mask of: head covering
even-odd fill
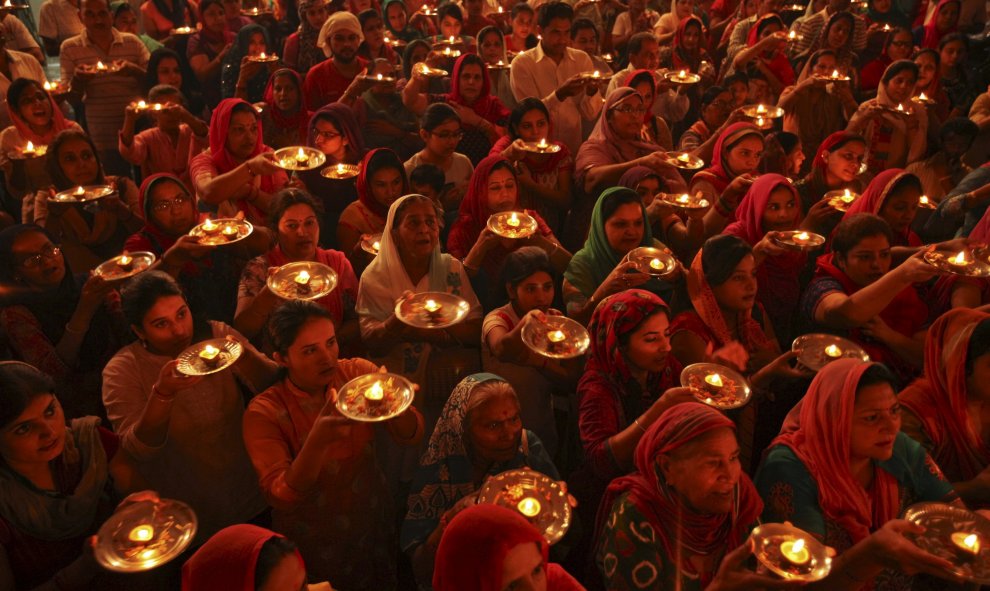
[[[795,83],[795,74],[792,65],[782,50],[774,50],[771,56],[758,56],[757,59],[761,59],[785,87]],[[787,28],[778,14],[770,13],[759,18],[750,28],[747,38],[747,46],[752,48],[760,39],[760,32],[767,26],[773,23],[777,23],[783,31]]]
[[[630,371],[622,345],[624,337],[638,328],[645,319],[659,312],[671,317],[670,307],[658,296],[644,289],[629,289],[604,298],[596,307],[588,327],[591,343],[589,355],[586,364],[585,372],[596,372],[604,376],[621,390],[634,379]],[[640,413],[636,413],[631,418],[637,417]]]
[[[663,187],[663,178],[655,171],[647,167],[638,165],[628,169],[619,179],[618,186],[624,187],[635,190],[638,184],[647,178],[654,177],[658,179]]]
[[[644,103],[645,111],[643,117],[644,124],[648,124],[654,119],[653,106],[655,104],[657,91],[656,82],[653,72],[643,69],[630,71],[622,82],[622,86],[632,88],[634,81],[638,78],[647,81],[651,88],[651,99],[649,103]]]
[[[277,128],[282,129],[298,129],[298,142],[303,143],[307,137],[307,129],[311,114],[306,108],[303,92],[303,77],[297,72],[289,68],[280,68],[270,75],[264,91],[263,100],[268,105],[270,117]],[[275,100],[274,91],[275,79],[281,76],[286,76],[291,78],[296,86],[298,95],[298,106],[294,112],[285,112],[278,108]]]
[[[858,213],[870,213],[879,216],[887,199],[895,187],[908,177],[918,178],[915,175],[899,168],[889,168],[875,176],[858,200],[852,203],[841,218],[845,220]],[[918,246],[922,244],[920,238],[908,227],[906,235],[896,236],[904,245],[913,246]]]
[[[371,194],[369,188],[370,177],[383,168],[394,168],[400,171],[402,180],[402,195],[408,194],[409,190],[408,181],[403,164],[395,152],[388,148],[376,148],[367,152],[362,160],[356,183],[359,200],[366,208],[381,218],[385,218],[388,214],[388,208],[377,201]]]
[[[249,524],[237,524],[220,530],[198,549],[182,567],[182,591],[213,591],[221,589],[229,591],[255,591],[257,582],[255,578],[258,558],[263,546],[273,538],[282,538],[283,536],[264,528]],[[301,564],[302,559],[297,550],[296,555]]]
[[[836,53],[837,61],[841,61],[849,59],[854,54],[852,50],[852,41],[855,30],[856,17],[850,12],[844,11],[840,11],[831,15],[827,21],[818,38],[815,49],[831,49]],[[843,20],[849,25],[849,36],[846,43],[842,47],[836,48],[829,47],[828,42],[828,36],[831,28]]]
[[[312,26],[306,16],[306,11],[312,6],[325,0],[304,0],[298,3],[298,14],[300,23],[298,29],[298,53],[296,66],[299,72],[308,72],[309,69],[325,60],[326,56],[319,45],[320,29]]]
[[[245,105],[258,120],[258,130],[255,146],[248,157],[249,159],[267,150],[263,142],[263,131],[261,127],[261,122],[254,107],[242,99],[233,98],[222,100],[213,112],[210,123],[209,138],[211,161],[216,168],[218,174],[225,174],[240,164],[229,151],[226,145],[231,119],[235,108],[240,105]],[[270,193],[275,191],[274,178],[270,175],[261,176],[261,186],[262,190]]]
[[[418,38],[418,33],[414,30],[410,28],[408,20],[408,10],[403,0],[385,0],[382,5],[382,13],[384,25],[389,33],[398,38],[408,42]],[[388,17],[388,8],[393,4],[399,5],[407,17],[406,24],[406,28],[400,31],[393,28]]]
[[[597,122],[587,141],[582,146],[577,155],[576,168],[579,174],[591,168],[630,161],[650,153],[662,150],[661,146],[639,139],[622,139],[612,129],[608,119],[610,111],[622,102],[631,98],[640,96],[634,89],[627,87],[618,87],[608,94]]]
[[[151,199],[151,192],[155,187],[163,182],[171,181],[182,189],[186,196],[191,196],[189,189],[178,176],[168,173],[157,173],[149,176],[144,179],[139,189],[139,202],[144,214],[145,228],[150,229],[168,239],[168,244],[162,246],[167,250],[175,241],[177,237],[166,236],[154,223]]]
[[[242,60],[248,53],[252,36],[259,33],[263,36],[266,52],[273,53],[273,46],[267,29],[256,23],[252,23],[244,26],[237,32],[235,41],[224,58],[221,73],[221,88],[224,96],[229,97],[235,96]],[[268,79],[268,68],[261,68],[247,83],[247,95],[254,101],[261,99]]]
[[[451,89],[448,95],[449,100],[456,104],[469,107],[481,118],[492,123],[498,123],[508,119],[510,112],[499,99],[491,94],[491,83],[487,67],[477,54],[465,53],[456,60],[451,79]],[[465,64],[479,66],[482,78],[482,87],[478,98],[471,104],[466,103],[461,94],[460,87],[461,72]]]
[[[977,325],[990,318],[988,314],[965,308],[956,308],[945,313],[934,322],[927,333],[925,347],[925,375],[899,394],[898,398],[902,405],[917,416],[933,446],[931,454],[936,463],[943,469],[950,481],[967,481],[973,479],[990,464],[990,447],[983,440],[979,432],[973,428],[968,409],[967,378],[966,371],[970,340]]]
[[[887,168],[888,164],[905,159],[909,151],[907,143],[908,123],[905,116],[889,112],[883,112],[880,116],[872,119],[864,134],[867,139],[868,150],[867,161],[871,172],[878,173]],[[877,89],[876,104],[894,109],[899,104],[890,98],[887,89],[888,82],[883,82],[891,68],[902,68],[902,63],[909,60],[900,60],[890,64],[885,71]],[[916,110],[906,117],[914,118],[922,128],[921,138],[926,131],[928,118],[924,110]]]
[[[800,206],[800,197],[791,183],[782,175],[772,173],[762,175],[752,184],[738,206],[736,213],[736,221],[726,227],[723,233],[736,235],[743,239],[752,246],[762,240],[766,233],[763,227],[763,216],[773,191],[782,186],[788,189],[794,197],[796,202],[793,223],[795,229],[803,218]]]
[[[583,246],[572,258],[564,274],[565,279],[585,296],[590,297],[604,280],[619,263],[624,255],[614,251],[608,241],[604,226],[607,220],[603,218],[602,208],[604,201],[612,195],[623,193],[632,193],[640,204],[644,222],[644,233],[639,246],[654,246],[652,231],[645,209],[633,190],[625,187],[612,187],[602,192],[594,207],[591,218],[589,234]]]
[[[527,543],[536,544],[546,566],[548,558],[548,544],[533,525],[516,511],[495,504],[479,504],[461,511],[447,525],[436,553],[432,586],[435,591],[502,591],[506,582],[501,580],[505,558],[516,546]]]
[[[49,146],[57,134],[71,126],[71,122],[65,118],[60,108],[48,91],[44,91],[43,85],[32,81],[32,85],[45,92],[52,111],[51,127],[49,131],[40,135],[34,132],[30,126],[21,116],[17,105],[9,104],[8,112],[12,123],[19,133],[24,141],[30,141],[37,146],[42,145]]]
[[[234,34],[225,26],[221,32],[217,32],[205,26],[206,20],[203,15],[204,11],[214,4],[204,2],[200,2],[198,9],[200,22],[205,25],[195,33],[199,35],[210,44],[216,45],[230,43],[234,38]],[[215,5],[223,7],[222,3],[218,1]],[[226,23],[226,16],[224,20]]]
[[[862,375],[874,364],[847,358],[830,363],[820,370],[810,385],[806,395],[789,413],[779,436],[774,440],[772,445],[784,445],[791,449],[817,484],[818,501],[824,515],[839,524],[849,535],[855,543],[868,536],[872,530],[897,517],[900,508],[899,487],[895,477],[883,469],[876,469],[871,491],[866,491],[849,470],[852,422],[857,389]]]
[[[628,493],[628,499],[648,520],[653,527],[662,554],[677,563],[678,570],[700,577],[703,588],[711,581],[715,570],[701,574],[689,560],[681,559],[683,547],[696,555],[715,557],[712,565],[717,565],[723,555],[743,542],[762,511],[764,505],[749,477],[741,471],[734,489],[734,504],[731,512],[723,514],[702,514],[683,501],[684,497],[667,484],[660,466],[660,457],[674,452],[708,433],[718,429],[735,429],[735,424],[721,412],[701,403],[689,402],[676,405],[665,411],[647,430],[637,445],[634,454],[636,473],[613,480],[609,486],[599,512],[597,529],[599,533],[621,494]]]
[[[811,169],[806,178],[818,185],[822,187],[826,186],[826,182],[828,166],[827,163],[826,152],[831,152],[850,141],[859,141],[865,144],[865,140],[860,136],[856,134],[844,130],[834,132],[825,138],[818,148],[811,163]]]
[[[707,168],[697,173],[694,178],[709,181],[720,195],[738,174],[728,168],[728,151],[747,136],[758,136],[762,142],[763,136],[759,128],[748,122],[738,122],[730,125],[723,131],[715,143],[711,165]]]
[[[331,14],[321,28],[317,42],[317,46],[323,49],[324,54],[328,57],[332,57],[332,51],[329,39],[339,32],[348,32],[355,33],[358,37],[360,42],[364,41],[363,30],[357,17],[349,11],[340,11]]]
[[[350,155],[357,159],[364,158],[365,149],[363,135],[351,108],[343,103],[335,102],[326,105],[312,113],[308,126],[307,145],[315,147],[316,129],[316,122],[322,119],[330,121],[347,140],[348,144],[347,148]]]
[[[673,41],[671,57],[674,70],[688,69],[696,72],[700,67],[700,62],[705,53],[703,48],[707,45],[706,29],[700,18],[693,14],[680,20]],[[687,27],[692,24],[699,27],[699,40],[695,50],[687,50],[684,45],[684,36]],[[672,1],[672,5],[677,3]]]
[[[910,27],[910,19],[902,12],[899,4],[895,2],[890,2],[887,12],[880,12],[876,10],[876,0],[869,0],[867,4],[867,11],[866,15],[867,23],[884,23],[899,27]],[[888,37],[893,37],[891,33]]]
[[[961,4],[960,0],[940,0],[934,10],[931,16],[923,27],[923,38],[920,46],[924,48],[938,49],[939,41],[945,36],[958,30],[958,19],[948,31],[938,31],[937,24],[939,14],[947,4],[952,3],[956,4],[958,15],[961,8]]]

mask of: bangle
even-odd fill
[[[87,329],[79,330],[72,328],[68,322],[64,327],[66,332],[73,335],[80,336],[87,334]]]
[[[638,418],[634,419],[633,424],[641,430],[644,435],[646,431],[646,430],[639,421],[639,419]]]
[[[732,215],[733,209],[727,206],[724,201],[720,196],[716,201],[713,207],[717,213],[724,217],[728,218]]]
[[[252,178],[252,179],[257,176],[257,174],[253,169],[251,166],[250,161],[246,161],[248,162],[245,162],[245,167],[246,169],[249,173]]]
[[[165,403],[170,403],[174,402],[175,397],[174,393],[172,396],[166,396],[162,394],[157,385],[153,385],[151,393],[153,398]]]

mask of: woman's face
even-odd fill
[[[764,146],[762,137],[751,135],[746,137],[731,148],[727,154],[727,164],[732,173],[736,176],[753,172],[757,170]]]
[[[383,45],[385,36],[384,21],[380,18],[376,16],[367,20],[364,25],[362,30],[366,41],[369,47],[380,47]]]
[[[202,14],[204,27],[215,33],[220,33],[224,31],[226,27],[226,18],[224,8],[221,4],[211,4]]]
[[[652,105],[654,98],[654,90],[653,85],[646,81],[644,81],[636,84],[633,88],[635,89],[642,99],[643,105]]]
[[[267,48],[264,36],[261,32],[255,32],[250,35],[248,42],[247,54],[250,56],[257,56],[264,52],[267,52]]]
[[[403,179],[402,172],[394,168],[388,167],[378,169],[369,180],[369,188],[373,199],[386,208],[390,207],[395,200],[402,196],[403,186]]]
[[[649,206],[660,192],[661,186],[659,178],[655,176],[649,176],[638,182],[635,189],[640,197],[645,208]]]
[[[744,12],[747,18],[754,16],[757,12],[759,4],[759,0],[746,0],[744,4]]]
[[[542,554],[537,544],[532,542],[528,542],[517,545],[506,554],[503,564],[501,580],[502,584],[500,588],[504,591],[547,591],[547,576]]]
[[[638,138],[643,125],[643,119],[646,112],[641,96],[637,93],[629,96],[607,112],[606,116],[613,131],[620,139],[629,141]]]
[[[441,37],[453,37],[458,38],[461,34],[462,22],[453,17],[448,15],[443,17],[440,23]]]
[[[318,2],[309,6],[304,12],[304,16],[311,29],[320,30],[328,17],[328,12],[325,4]]]
[[[759,39],[763,39],[772,35],[782,30],[781,26],[776,22],[770,22],[763,27],[759,34]]]
[[[257,115],[247,112],[238,112],[231,115],[227,138],[226,147],[234,157],[240,160],[246,160],[250,157],[258,141],[259,127]]]
[[[830,152],[826,151],[823,155],[827,162],[827,169],[830,174],[838,178],[841,183],[850,183],[858,176],[866,151],[866,144],[856,141],[851,141]]]
[[[417,45],[413,50],[410,56],[410,61],[414,64],[419,63],[425,61],[429,53],[429,48],[421,45]]]
[[[393,235],[396,240],[399,252],[407,254],[419,259],[431,256],[439,241],[439,225],[436,210],[432,203],[423,201],[418,201],[407,205],[404,209],[402,217],[393,231]]]
[[[700,513],[711,514],[726,514],[732,511],[734,503],[734,490],[740,478],[741,470],[739,446],[732,428],[724,427],[707,432],[670,454],[661,455],[658,460],[661,473],[668,486],[674,489],[687,504]]]
[[[503,55],[504,49],[501,37],[493,31],[488,33],[480,40],[479,47],[479,54],[486,63],[496,63],[500,60],[504,60]]]
[[[756,274],[757,268],[754,258],[750,253],[742,258],[726,281],[720,285],[712,287],[716,300],[721,308],[732,312],[743,312],[751,310],[754,304],[758,287]]]
[[[173,295],[166,295],[158,298],[142,319],[140,327],[132,326],[133,331],[146,343],[149,350],[158,354],[174,358],[191,344],[193,336],[193,316],[183,296]]]
[[[794,177],[799,174],[803,163],[807,159],[799,142],[798,145],[786,156],[785,171],[786,176]]]
[[[948,69],[955,68],[958,64],[964,60],[966,51],[965,46],[962,41],[951,41],[944,46],[940,51],[940,58],[941,64],[944,69]]]
[[[703,107],[702,116],[706,125],[711,129],[716,129],[722,125],[727,118],[734,100],[733,95],[728,90],[718,95],[711,103]],[[745,88],[745,84],[737,84],[733,86]]]
[[[938,65],[934,56],[928,53],[924,53],[916,57],[914,61],[918,65],[919,71],[919,75],[916,87],[923,90],[928,88],[938,73]]]
[[[449,158],[456,150],[457,146],[462,138],[463,134],[460,121],[455,119],[451,119],[439,125],[430,131],[425,131],[425,149],[443,159]]]
[[[951,31],[957,24],[959,17],[959,5],[955,2],[950,2],[942,6],[937,12],[935,20],[935,25],[938,32],[943,33]]]
[[[825,77],[830,76],[834,70],[837,70],[837,61],[834,55],[828,54],[820,55],[811,70],[811,74],[814,76]]]
[[[274,79],[273,86],[273,93],[276,107],[283,112],[294,112],[299,108],[300,104],[299,90],[295,80],[291,75],[283,74]]]
[[[473,453],[486,462],[505,462],[514,458],[518,450],[522,429],[522,423],[519,412],[519,403],[513,396],[495,396],[472,411],[466,419],[468,423],[467,430]]]
[[[641,372],[654,373],[662,372],[667,366],[668,355],[671,349],[669,338],[669,320],[666,313],[659,311],[644,320],[640,326],[634,332],[630,333],[628,343],[622,351],[626,361],[633,369]]]
[[[477,100],[481,94],[483,86],[483,73],[480,66],[476,64],[466,64],[461,66],[459,78],[460,90],[461,95],[466,102],[470,104]]]
[[[62,452],[64,448],[66,427],[64,414],[59,403],[53,394],[45,393],[31,397],[23,412],[15,419],[5,426],[0,434],[0,455],[7,465],[16,468],[20,466],[45,464],[57,458]]]
[[[339,348],[335,333],[335,328],[331,320],[320,317],[312,317],[303,324],[292,343],[284,354],[275,352],[275,360],[287,369],[290,380],[304,390],[316,390],[323,389],[331,383],[338,365]]]
[[[903,234],[909,229],[916,215],[921,192],[918,188],[908,183],[903,183],[891,192],[885,200],[878,214],[888,223],[895,234]]]
[[[913,38],[910,32],[901,30],[894,35],[889,44],[887,50],[888,56],[895,61],[903,59],[909,59],[913,48]]]
[[[512,20],[512,27],[513,35],[517,37],[526,37],[532,33],[532,31],[534,16],[532,13],[525,11],[520,11]]]
[[[166,84],[180,89],[182,85],[182,73],[178,61],[170,57],[165,57],[159,62],[156,71],[158,84]]]
[[[886,236],[880,235],[865,237],[844,255],[836,252],[836,260],[838,265],[857,286],[864,287],[871,284],[879,279],[890,269],[891,261],[891,251],[890,244]]]
[[[320,233],[319,221],[315,211],[308,204],[298,203],[287,208],[279,219],[277,229],[279,246],[289,259],[295,261],[311,260],[315,255]]]
[[[153,186],[150,195],[151,202],[150,206],[152,218],[155,225],[170,236],[176,237],[184,235],[196,224],[197,218],[194,199],[181,187],[175,181],[160,181]]]
[[[693,13],[694,0],[675,0],[675,8],[678,21],[688,17]]]
[[[508,292],[520,315],[535,309],[546,312],[552,303],[555,291],[552,277],[546,271],[538,271],[522,281],[514,288],[507,284]]]
[[[28,86],[18,99],[17,107],[17,111],[21,118],[31,126],[39,128],[46,127],[51,123],[53,114],[51,102],[46,91],[32,84]]]
[[[133,11],[129,10],[123,10],[114,18],[114,28],[121,32],[137,34],[137,18]]]
[[[689,51],[693,51],[698,48],[701,38],[701,33],[699,28],[696,23],[686,27],[682,36],[682,43],[684,48]]]
[[[264,582],[257,590],[262,591],[276,591],[299,590],[306,588],[306,572],[303,563],[294,552],[283,556],[269,572]]]
[[[537,142],[541,139],[547,139],[549,135],[549,124],[548,119],[544,112],[538,109],[532,109],[523,115],[517,128],[517,132],[520,138],[526,142]]]
[[[828,48],[836,50],[842,49],[846,45],[850,38],[852,32],[850,23],[846,19],[842,19],[835,22],[828,30],[826,44]]]
[[[791,190],[783,186],[778,186],[771,193],[762,217],[762,227],[765,232],[794,230],[796,226],[798,213],[796,199]]]
[[[99,173],[99,166],[95,155],[89,143],[82,139],[73,138],[63,143],[60,147],[58,154],[59,167],[73,185],[90,185],[95,184]]]
[[[622,256],[641,244],[644,236],[644,219],[642,207],[639,203],[626,203],[619,206],[605,222],[604,227],[607,240],[613,251]]]
[[[850,437],[850,460],[868,460],[884,461],[892,458],[895,439],[901,427],[900,405],[893,390],[889,384],[881,383],[859,388],[856,395]]]
[[[314,139],[315,147],[328,156],[332,156],[339,161],[346,154],[347,138],[340,131],[334,123],[326,119],[322,118],[315,121],[314,126],[316,131]]]
[[[887,95],[893,101],[899,103],[905,102],[911,97],[917,81],[915,74],[911,71],[907,70],[903,70],[891,78],[886,84]]]
[[[11,248],[13,259],[15,263],[15,276],[31,287],[42,290],[49,290],[57,288],[65,278],[65,265],[62,253],[43,233],[28,231],[16,238]]]
[[[517,202],[517,183],[514,174],[506,168],[500,167],[492,172],[489,176],[487,187],[487,206],[490,212],[495,213],[513,210],[516,206]]]
[[[395,31],[402,31],[406,28],[407,20],[407,16],[402,4],[398,2],[392,2],[388,7],[386,11],[391,29]]]

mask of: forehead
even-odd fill
[[[97,12],[98,11],[107,11],[109,10],[107,2],[104,0],[85,0],[80,4],[81,8],[85,11]]]

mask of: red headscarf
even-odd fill
[[[973,426],[968,413],[966,365],[970,339],[978,323],[990,318],[988,314],[965,308],[957,308],[944,313],[930,326],[925,345],[925,374],[898,395],[900,402],[921,420],[926,433],[933,443],[932,457],[952,481],[972,480],[990,463],[990,449]]]
[[[939,14],[946,4],[954,2],[957,6],[957,11],[961,8],[961,4],[960,0],[940,0],[931,16],[923,26],[924,34],[921,47],[926,48],[937,49],[941,38],[951,33],[955,32],[958,28],[958,21],[950,30],[942,32],[938,31],[937,26],[937,22]]]
[[[865,139],[858,135],[844,130],[834,132],[825,138],[818,148],[812,163],[812,170],[808,175],[818,175],[822,183],[826,182],[827,164],[826,152],[832,152],[836,147],[841,146],[850,141],[855,140],[859,141],[865,144]]]
[[[913,174],[898,168],[891,168],[879,173],[870,183],[860,198],[851,204],[841,219],[845,220],[858,213],[870,213],[879,216],[884,204],[892,191],[902,180],[909,176],[917,178]],[[900,240],[905,246],[920,246],[924,243],[909,227],[904,235],[895,235],[895,239]],[[899,246],[899,244],[893,244],[890,246]]]
[[[763,216],[773,191],[782,186],[790,191],[798,204],[794,212],[793,224],[795,229],[803,217],[800,207],[800,197],[791,183],[782,175],[771,173],[762,175],[750,186],[745,196],[740,202],[736,212],[736,221],[726,227],[723,233],[736,235],[745,240],[752,246],[761,241],[766,233],[763,227]]]
[[[704,180],[710,182],[715,188],[717,193],[721,194],[728,186],[738,173],[730,171],[727,165],[729,147],[733,147],[746,136],[753,135],[763,138],[762,132],[754,124],[747,122],[737,122],[727,127],[721,134],[715,144],[713,152],[713,159],[709,167],[697,173],[692,179]]]
[[[389,208],[380,203],[370,194],[369,185],[369,177],[383,167],[396,167],[401,173],[403,185],[402,190],[402,195],[409,194],[408,180],[402,163],[398,156],[390,148],[377,148],[366,153],[361,161],[359,173],[356,180],[356,186],[359,200],[364,206],[382,219],[387,218]]]
[[[897,517],[899,510],[899,486],[894,476],[882,469],[877,469],[872,489],[868,491],[858,482],[849,469],[851,431],[856,392],[861,377],[872,364],[853,359],[840,359],[827,365],[816,375],[805,396],[789,413],[779,435],[771,445],[784,445],[791,449],[816,481],[819,504],[825,516],[837,522],[850,536],[854,543],[868,536],[872,530]]]
[[[257,112],[254,107],[244,100],[235,98],[229,98],[221,101],[213,112],[211,119],[209,131],[209,139],[211,155],[211,160],[216,168],[218,174],[225,174],[240,164],[227,149],[226,145],[233,109],[239,105],[246,105],[257,119]],[[271,149],[263,144],[263,134],[260,120],[258,120],[258,131],[255,145],[248,157],[249,158]],[[261,189],[270,193],[276,189],[274,180],[270,174],[261,177]]]
[[[703,52],[702,48],[707,45],[706,30],[704,25],[700,18],[694,15],[690,15],[681,20],[677,27],[673,41],[672,53],[671,53],[673,68],[675,70],[687,69],[696,70],[700,67],[700,62]],[[683,39],[687,26],[691,24],[697,24],[699,28],[700,32],[698,44],[692,56],[684,46]]]
[[[284,537],[269,530],[249,524],[238,524],[222,529],[201,546],[195,553],[182,567],[182,591],[254,591],[256,565],[260,551],[266,542],[275,537]],[[302,557],[296,551],[296,555],[302,563]]]
[[[264,91],[263,100],[268,106],[272,120],[279,129],[298,129],[298,143],[303,145],[307,141],[308,125],[312,113],[306,109],[305,103],[302,92],[303,84],[303,77],[297,72],[289,68],[281,68],[271,75]],[[292,78],[296,86],[299,99],[299,104],[295,113],[287,114],[277,107],[274,95],[274,82],[277,77],[286,75]]]
[[[780,81],[785,86],[792,85],[795,81],[795,72],[789,60],[783,52],[776,49],[770,57],[758,56],[757,59],[763,60],[771,71]],[[748,33],[747,40],[747,46],[752,47],[760,40],[759,35],[762,29],[772,21],[778,23],[783,31],[787,29],[780,17],[774,13],[770,13],[761,17],[753,24]]]
[[[510,112],[497,97],[492,96],[490,79],[487,68],[477,54],[466,53],[457,59],[454,66],[451,81],[451,89],[448,95],[449,100],[457,104],[469,107],[483,119],[493,124],[497,124],[508,119]],[[470,105],[466,103],[460,92],[460,74],[466,60],[471,64],[480,67],[482,78],[482,87],[478,98]]]
[[[722,413],[706,405],[692,402],[677,404],[666,411],[649,428],[636,446],[634,457],[637,472],[612,481],[600,506],[596,531],[600,534],[602,527],[612,510],[613,503],[619,496],[628,491],[630,500],[647,518],[655,531],[664,554],[674,560],[683,555],[678,545],[697,555],[720,557],[737,546],[748,536],[750,526],[756,521],[763,509],[763,503],[750,479],[745,473],[741,473],[735,488],[735,507],[730,514],[701,514],[682,501],[682,496],[668,486],[659,467],[658,457],[663,454],[670,454],[701,436],[716,429],[727,428],[735,430],[735,424]],[[688,573],[695,573],[696,569],[688,560],[681,560],[678,567]],[[715,572],[700,573],[702,586],[706,586]]]

